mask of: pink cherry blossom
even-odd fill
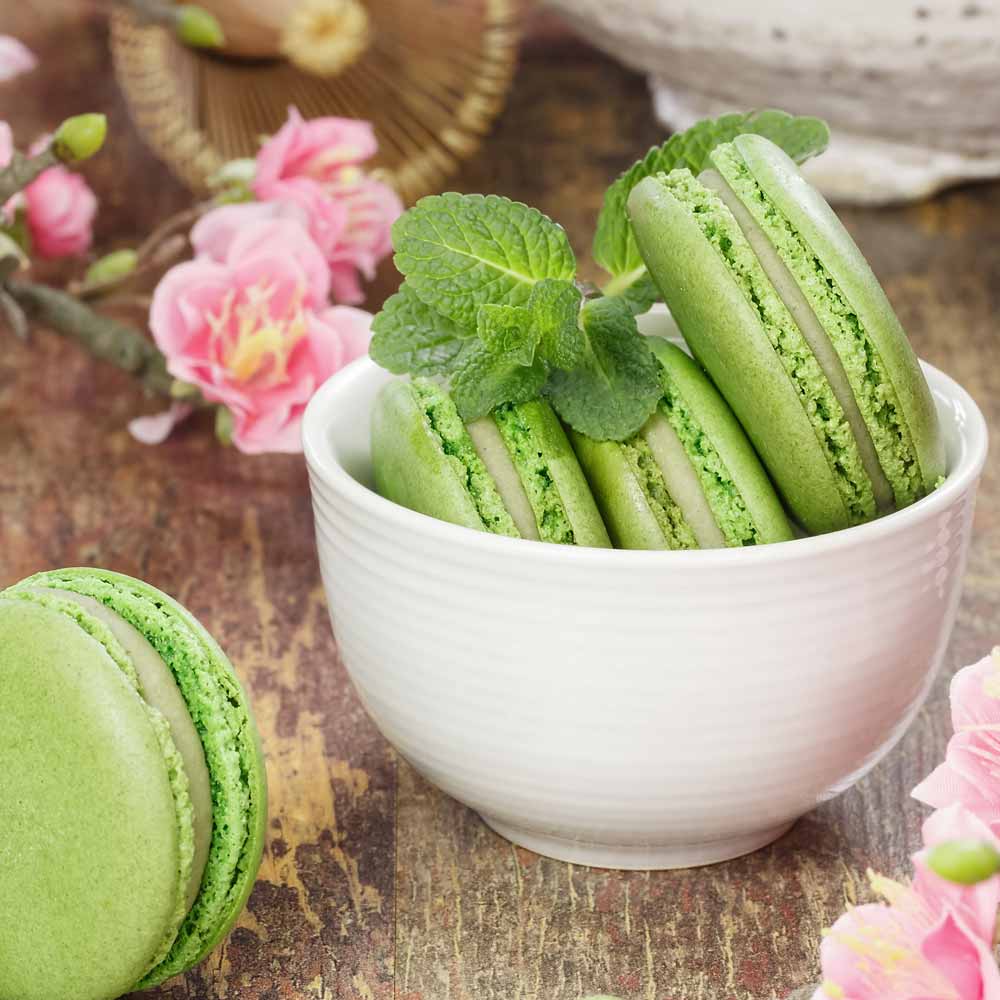
[[[243,259],[220,262],[203,256],[170,269],[156,289],[149,319],[154,338],[167,360],[168,369],[174,377],[197,386],[206,400],[226,406],[233,415],[233,443],[244,452],[300,451],[300,422],[306,405],[320,383],[366,349],[371,316],[358,310],[334,307],[318,311],[309,308],[310,279],[293,245],[276,243]]]
[[[305,225],[304,215],[293,205],[286,203],[241,203],[218,207],[201,218],[191,231],[190,237],[196,253],[223,264],[235,264],[259,254],[272,252],[272,247],[280,247],[294,258],[302,268],[307,280],[307,291],[302,304],[308,308],[321,309],[328,304],[331,280],[330,272],[322,253],[311,238]]]
[[[888,897],[889,902],[858,906],[845,913],[828,933],[820,949],[824,979],[812,1000],[1000,1000],[1000,973],[992,956],[991,941],[980,936],[981,927],[965,922],[966,909],[975,910],[974,903],[964,907],[959,896],[969,888],[954,887],[929,893],[926,883],[907,886],[876,878],[873,884]],[[927,871],[927,878],[938,878]]]
[[[311,235],[329,264],[333,292],[338,301],[354,304],[363,300],[359,275],[371,280],[377,263],[391,250],[391,225],[402,212],[402,204],[392,188],[366,174],[359,164],[373,155],[377,148],[370,123],[337,118],[322,118],[306,121],[291,107],[288,120],[279,132],[264,144],[257,158],[257,169],[253,186],[256,196],[264,202],[294,204],[306,217]]]
[[[257,167],[254,189],[261,200],[275,200],[276,185],[288,180],[307,178],[324,186],[339,183],[345,167],[355,167],[373,156],[377,150],[373,127],[369,122],[337,117],[323,117],[305,121],[295,107],[290,107],[285,125],[262,145],[257,157]]]
[[[950,690],[954,733],[948,745],[945,761],[913,791],[914,798],[938,808],[960,802],[996,834],[1000,836],[1000,648],[993,653],[977,663],[962,670],[953,678]]]
[[[37,67],[37,59],[30,49],[17,39],[8,35],[0,35],[0,84],[10,80]]]
[[[61,166],[55,166],[46,170],[27,186],[23,191],[27,214],[27,220],[34,250],[42,257],[57,258],[81,254],[89,248],[92,240],[92,224],[97,211],[97,198],[81,176]]]

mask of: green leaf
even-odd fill
[[[717,146],[743,133],[753,133],[765,136],[778,145],[799,164],[824,150],[829,140],[829,130],[824,121],[811,117],[795,117],[778,110],[768,109],[741,114],[736,113],[698,122],[684,132],[672,135],[663,145],[655,147],[616,180],[606,192],[593,243],[593,255],[600,265],[616,277],[631,277],[627,284],[638,282],[646,271],[634,239],[626,212],[626,202],[633,187],[646,176],[684,166],[696,174],[704,168],[709,153]]]
[[[370,355],[375,362],[387,370],[399,374],[429,375],[448,374],[454,370],[464,348],[472,343],[473,332],[458,326],[423,303],[405,282],[398,292],[389,298],[373,322],[373,335],[369,350]]]
[[[475,328],[479,307],[485,304],[525,305],[536,282],[546,278],[573,279],[575,272],[575,259],[564,230],[538,210],[496,195],[446,193],[425,197],[399,218],[392,228],[396,265],[419,298],[436,311],[464,327]]]
[[[531,294],[527,307],[539,339],[541,356],[551,366],[557,368],[571,368],[579,362],[585,346],[585,337],[580,328],[579,321],[582,294],[573,281],[545,279],[536,284]]]
[[[520,403],[536,398],[540,393],[546,379],[545,366],[537,359],[529,365],[521,364],[513,355],[493,351],[480,342],[469,352],[464,363],[451,382],[451,394],[463,420],[468,421],[484,416],[502,403]]]
[[[527,366],[533,363],[540,335],[532,319],[532,311],[522,306],[487,304],[480,307],[477,326],[479,338],[491,353],[499,355],[508,355],[519,364]]]
[[[615,280],[609,283],[605,290],[605,295],[616,295],[626,302],[633,314],[637,316],[646,313],[660,297],[660,293],[647,270],[643,266],[641,274],[637,279],[630,275],[625,276],[629,280],[621,282],[620,291],[615,291]]]
[[[605,297],[587,302],[582,312],[582,321],[588,345],[579,364],[568,371],[558,370],[551,374],[544,391],[559,415],[575,429],[598,440],[624,440],[639,430],[654,410],[662,394],[659,366],[646,340],[638,331],[635,319],[627,303],[619,297]]]

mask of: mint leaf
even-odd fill
[[[464,327],[475,328],[479,307],[484,304],[525,305],[536,282],[546,278],[573,279],[575,272],[575,259],[564,230],[538,210],[496,195],[446,193],[423,198],[396,221],[392,231],[396,265],[418,297],[431,308]]]
[[[532,365],[539,339],[539,333],[533,322],[530,310],[521,306],[487,304],[480,307],[478,317],[478,330],[479,338],[490,352],[499,355],[508,355],[520,365]]]
[[[494,351],[480,342],[469,353],[464,364],[451,380],[451,394],[463,420],[469,421],[482,417],[501,404],[525,402],[539,396],[546,379],[545,366],[537,359],[529,365],[521,364],[513,354]]]
[[[632,234],[626,211],[626,202],[633,187],[646,176],[684,166],[696,174],[702,170],[712,149],[742,133],[753,133],[765,136],[778,145],[799,164],[824,150],[829,140],[829,130],[824,121],[811,117],[794,117],[780,110],[768,109],[741,114],[737,113],[700,121],[684,132],[674,134],[661,146],[650,149],[646,156],[621,175],[607,190],[598,222],[593,245],[593,254],[598,263],[615,277],[605,290],[606,294],[619,294],[642,279],[645,274],[645,267]]]
[[[614,280],[608,285],[608,294],[616,295],[626,302],[634,315],[638,316],[648,312],[654,303],[658,301],[660,293],[648,272],[644,267],[641,276],[623,284],[621,291],[616,293],[613,288]]]
[[[579,326],[579,319],[582,294],[573,281],[545,279],[536,284],[532,291],[527,308],[539,337],[541,357],[554,368],[571,368],[579,362],[585,346],[585,337]]]
[[[646,340],[638,331],[635,319],[627,303],[619,297],[605,297],[587,302],[582,312],[582,321],[587,343],[582,359],[573,369],[553,371],[543,391],[560,416],[575,429],[598,440],[624,440],[639,430],[654,410],[662,394],[659,366]]]
[[[389,298],[374,319],[372,326],[373,334],[368,353],[376,363],[391,372],[399,374],[433,375],[450,373],[459,362],[463,349],[474,343],[472,331],[467,331],[433,310],[422,302],[405,282],[398,292]]]

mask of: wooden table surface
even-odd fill
[[[924,811],[907,793],[941,756],[948,733],[946,677],[1000,640],[1000,478],[991,462],[982,485],[964,597],[942,678],[904,741],[861,785],[806,817],[779,843],[743,860],[688,872],[619,874],[570,866],[512,847],[398,761],[366,717],[338,659],[315,561],[306,474],[300,457],[249,457],[216,445],[206,423],[196,421],[159,448],[139,446],[124,429],[130,416],[157,408],[125,376],[92,362],[64,341],[40,329],[27,347],[0,333],[0,586],[47,567],[93,563],[143,577],[183,600],[221,640],[251,691],[267,751],[271,799],[270,835],[258,884],[234,934],[202,967],[150,994],[160,1000],[316,998],[320,1000],[573,1000],[586,993],[613,993],[629,1000],[780,997],[816,979],[819,933],[852,901],[866,897],[865,869],[904,874]],[[563,223],[583,258],[604,186],[615,174],[660,137],[643,80],[576,42],[551,36],[529,45],[506,112],[482,150],[455,181],[456,189],[500,192],[536,205]],[[919,353],[963,382],[1000,430],[1000,185],[980,185],[903,209],[845,212],[846,221],[879,273]],[[73,112],[102,108],[111,114],[111,147],[85,170],[103,203],[97,235],[102,246],[129,244],[187,201],[185,192],[145,150],[130,125],[112,76],[101,5],[70,0],[4,2],[0,30],[20,35],[43,56],[44,68],[0,93],[0,113],[27,139]],[[386,270],[368,305],[376,307],[395,280]]]

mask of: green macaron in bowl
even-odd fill
[[[155,985],[199,963],[230,930],[249,898],[261,857],[266,825],[266,773],[259,739],[248,701],[227,657],[189,611],[150,584],[101,569],[77,568],[42,572],[0,593],[0,802],[4,803],[0,856],[0,1000],[106,1000]]]
[[[637,549],[681,549],[755,545],[789,540],[795,536],[778,496],[744,432],[728,405],[698,365],[677,346],[660,337],[649,337],[649,343],[660,363],[663,394],[656,411],[637,434],[625,442],[598,441],[572,430],[570,436],[615,547]]]
[[[485,417],[465,423],[449,394],[439,383],[425,378],[389,381],[379,393],[372,412],[371,451],[376,490],[381,496],[418,512],[480,531],[547,542],[609,548],[611,541],[576,456],[562,426],[548,402],[541,400],[501,406]]]
[[[631,191],[627,207],[640,252],[687,342],[741,422],[793,516],[812,534],[859,524],[911,504],[933,490],[945,472],[943,437],[928,386],[907,337],[867,262],[829,205],[807,182],[787,154],[763,136],[745,134],[711,151],[708,167],[696,177],[684,168],[645,178]]]

